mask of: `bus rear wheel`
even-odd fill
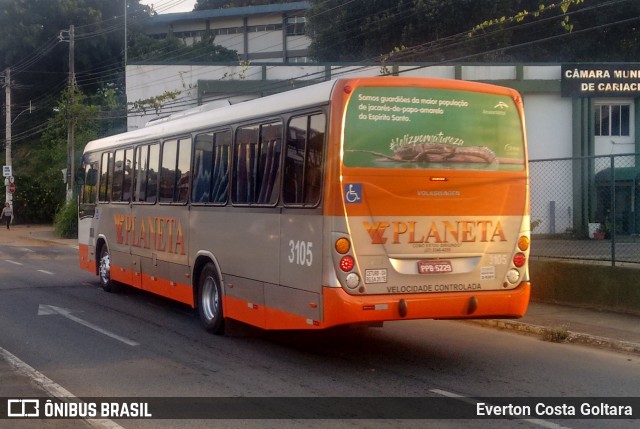
[[[212,263],[207,263],[203,269],[199,278],[198,291],[198,309],[200,320],[205,329],[212,333],[220,335],[224,333],[224,325],[222,305],[222,290],[214,267]]]

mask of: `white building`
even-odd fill
[[[305,35],[306,19],[304,15],[310,4],[303,1],[301,2],[208,10],[180,13],[162,14],[151,17],[145,24],[145,33],[151,37],[164,38],[169,33],[183,40],[189,45],[200,40],[207,32],[215,36],[215,43],[229,49],[237,51],[240,60],[254,62],[268,61],[273,62],[307,62],[307,51],[310,41]]]

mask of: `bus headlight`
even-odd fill
[[[511,269],[507,272],[506,277],[508,282],[512,284],[516,284],[519,280],[520,278],[520,274],[518,270],[514,269]]]
[[[354,273],[351,273],[346,276],[346,283],[347,287],[351,289],[355,289],[360,283],[360,278],[358,274]]]

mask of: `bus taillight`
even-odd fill
[[[344,255],[340,260],[340,261],[339,265],[342,271],[347,272],[351,271],[354,267],[355,265],[355,261],[353,257],[349,255]]]
[[[525,264],[526,260],[526,256],[522,253],[516,253],[513,258],[513,263],[516,267],[520,268],[521,267]]]

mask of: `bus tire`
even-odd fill
[[[205,329],[212,333],[220,335],[224,333],[224,324],[222,304],[222,291],[214,265],[211,263],[207,263],[202,270],[200,275],[198,285],[198,309],[200,321]]]
[[[100,283],[104,291],[109,292],[116,292],[116,287],[115,282],[111,279],[110,272],[110,254],[106,244],[102,246],[98,263],[98,272]]]

